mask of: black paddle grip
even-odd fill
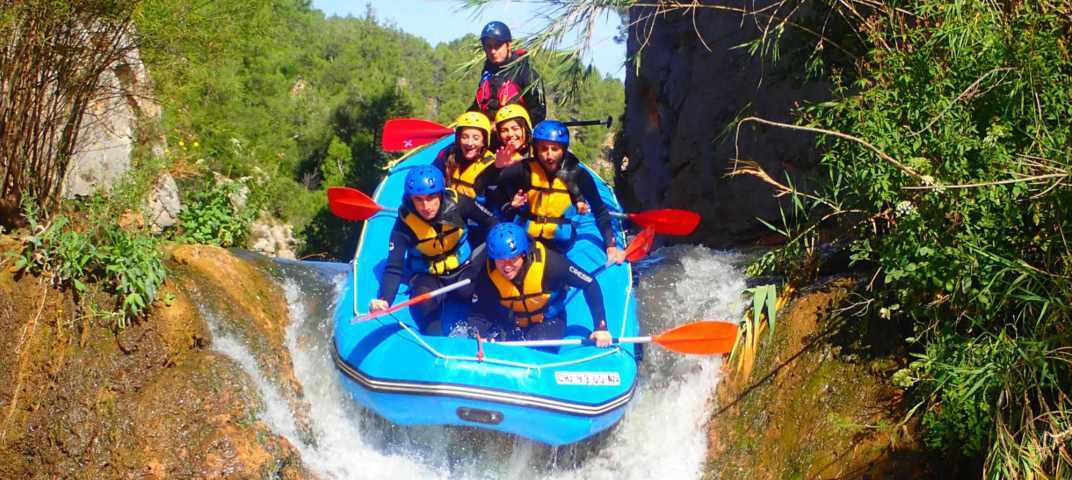
[[[577,126],[589,126],[604,125],[608,128],[612,127],[613,119],[610,115],[606,119],[600,120],[575,120],[563,122],[566,126],[570,127]]]

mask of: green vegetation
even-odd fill
[[[244,186],[238,182],[220,183],[209,189],[194,191],[187,199],[183,209],[179,216],[179,231],[177,239],[184,242],[214,245],[228,247],[240,245],[247,234],[252,218],[252,210],[247,208],[238,209],[230,196],[238,194]]]
[[[1003,4],[969,1],[918,0],[910,2],[883,2],[875,9],[851,2],[867,12],[868,22],[856,22],[843,5],[831,7],[845,20],[847,34],[832,39],[862,53],[851,62],[830,62],[816,51],[808,64],[834,85],[834,100],[802,109],[798,126],[779,125],[816,132],[827,182],[815,192],[801,192],[783,184],[775,187],[792,195],[794,210],[780,228],[790,243],[758,261],[753,272],[783,271],[806,281],[817,254],[815,246],[832,235],[847,241],[854,263],[868,280],[856,291],[857,341],[869,343],[868,330],[898,330],[913,361],[893,378],[915,398],[926,444],[950,458],[981,467],[987,478],[1064,477],[1072,470],[1067,438],[1072,430],[1072,403],[1067,394],[1072,381],[1072,331],[1072,252],[1067,241],[1072,234],[1072,190],[1067,186],[1072,149],[1072,60],[1068,32],[1072,30],[1072,9],[1067,2],[1046,1]]]
[[[38,222],[39,213],[29,200],[24,205],[24,217],[28,223],[31,234],[25,238],[23,250],[15,255],[15,269],[50,278],[56,287],[65,288],[71,287],[79,299],[90,293],[91,285],[98,286],[116,298],[115,313],[107,316],[112,318],[114,328],[125,328],[129,320],[139,318],[146,314],[165,278],[166,271],[158,251],[155,238],[143,232],[129,232],[110,222],[99,221],[76,225],[64,215],[57,215],[44,225]]]

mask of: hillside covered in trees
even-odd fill
[[[232,178],[252,177],[251,207],[262,209],[295,226],[305,255],[325,254],[338,258],[347,258],[355,226],[341,223],[327,212],[323,192],[327,186],[348,185],[370,192],[378,182],[389,156],[378,149],[380,129],[387,118],[412,116],[448,123],[471,103],[480,65],[468,70],[462,67],[481,55],[475,34],[433,47],[420,38],[381,23],[370,8],[363,18],[327,17],[304,0],[198,2],[190,0],[144,2],[135,19],[143,56],[155,83],[156,95],[163,108],[162,129],[168,140],[172,172],[182,172],[187,165],[199,173],[184,183],[192,183],[209,169]],[[621,81],[592,72],[574,102],[560,101],[553,86],[557,80],[554,69],[535,63],[547,82],[552,115],[562,118],[603,118],[621,113],[624,101]],[[608,135],[605,129],[578,132],[574,149],[585,162],[597,158]]]

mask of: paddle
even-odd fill
[[[628,244],[624,252],[626,261],[631,262],[635,262],[646,257],[653,243],[655,232],[653,228],[645,228],[643,231],[636,235],[632,241]]]
[[[434,122],[420,119],[402,118],[400,119],[389,119],[384,125],[381,144],[384,152],[395,152],[407,150],[428,144],[446,135],[453,133],[453,129]]]
[[[451,128],[428,120],[405,118],[388,120],[384,125],[381,145],[384,152],[395,152],[408,150],[425,145],[454,132]],[[614,120],[609,116],[604,120],[575,120],[563,123],[567,126],[582,126],[605,125],[609,128]]]
[[[610,212],[613,216],[629,219],[640,226],[653,229],[657,233],[678,236],[685,236],[691,234],[699,224],[700,220],[699,214],[687,210],[667,208],[651,210],[635,213]]]
[[[355,318],[351,323],[361,322],[377,318],[381,316],[386,315],[407,307],[424,302],[433,298],[465,286],[471,283],[471,279],[467,278],[462,280],[428,292],[415,296],[410,299],[383,310],[372,312]]]
[[[327,191],[329,209],[335,215],[346,220],[357,221],[366,220],[381,211],[387,211],[392,212],[397,210],[381,206],[361,191],[347,187],[330,187]]]
[[[633,343],[656,343],[672,351],[680,353],[705,355],[730,353],[737,337],[737,325],[730,323],[718,321],[704,320],[678,326],[654,336],[632,337],[620,337],[611,341],[618,344]],[[532,347],[548,347],[572,345],[595,345],[591,339],[572,338],[573,339],[496,342],[495,345]]]

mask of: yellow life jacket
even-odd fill
[[[476,200],[477,194],[475,188],[476,182],[480,175],[489,167],[495,164],[495,155],[487,150],[484,155],[470,163],[465,169],[455,168],[449,180],[449,187],[461,194]]]
[[[489,261],[487,267],[489,277],[499,293],[500,303],[513,313],[516,324],[523,328],[535,323],[541,323],[544,319],[544,311],[552,294],[543,290],[543,280],[546,262],[546,249],[540,242],[534,242],[534,250],[528,255],[529,265],[520,289],[496,269],[493,262]]]
[[[530,182],[530,187],[527,193],[529,212],[527,231],[530,237],[549,240],[553,238],[559,225],[569,221],[562,216],[572,204],[571,196],[566,183],[558,177],[549,178],[542,166],[536,160],[529,160]]]
[[[436,275],[441,275],[455,270],[465,261],[462,257],[461,247],[468,244],[464,241],[465,232],[462,227],[443,221],[432,224],[426,221],[413,211],[407,211],[403,217],[403,221],[416,237],[418,241],[414,248],[423,256],[423,260],[427,265],[427,272]],[[444,194],[441,210],[447,207],[448,196],[452,198],[457,194],[448,189]]]

